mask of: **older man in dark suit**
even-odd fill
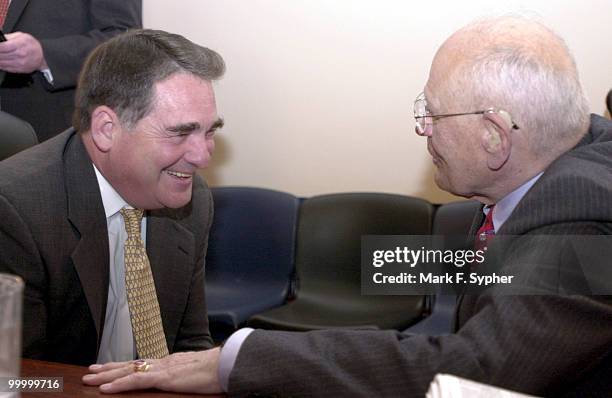
[[[96,45],[128,29],[142,27],[142,0],[67,0],[57,1],[35,0],[11,0],[5,18],[0,14],[0,27],[6,35],[7,42],[0,44],[0,109],[27,121],[35,128],[40,143],[68,128],[74,107],[74,94],[79,72],[87,55]]]
[[[597,116],[590,118],[574,61],[562,40],[542,24],[520,18],[509,17],[479,21],[456,32],[444,43],[435,56],[424,92],[417,97],[414,108],[418,134],[427,137],[427,146],[435,164],[435,182],[445,190],[481,201],[486,207],[478,215],[471,235],[494,236],[488,256],[493,257],[495,243],[511,235],[520,237],[501,259],[520,276],[522,294],[505,295],[498,285],[459,300],[455,333],[441,336],[409,335],[391,331],[362,331],[332,330],[304,333],[240,330],[230,337],[223,348],[150,361],[150,372],[138,372],[123,363],[91,367],[92,374],[84,378],[85,383],[100,384],[104,393],[148,387],[177,391],[217,392],[223,389],[233,396],[245,396],[250,393],[279,396],[394,396],[422,397],[436,373],[449,373],[523,392],[549,396],[609,396],[612,386],[612,305],[603,298],[566,289],[561,263],[576,267],[564,250],[551,253],[544,263],[533,262],[532,238],[554,235],[610,235],[612,231],[612,122]],[[534,272],[547,277],[552,271],[557,280],[528,279]]]
[[[212,82],[224,73],[224,63],[219,55],[180,36],[159,31],[135,30],[116,37],[97,47],[88,58],[81,75],[76,97],[75,128],[0,163],[0,271],[20,275],[26,281],[23,323],[23,353],[25,357],[79,364],[140,358],[161,357],[171,352],[209,348],[213,344],[208,329],[204,291],[204,262],[213,210],[210,190],[195,171],[207,165],[214,148],[214,132],[223,125],[217,114]]]

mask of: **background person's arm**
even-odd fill
[[[102,42],[129,29],[142,27],[142,0],[92,0],[90,3],[89,16],[92,28],[86,34],[71,35],[55,38],[47,38],[39,39],[46,63],[53,77],[53,85],[47,84],[46,88],[51,91],[74,87],[81,67],[86,57],[93,48]]]

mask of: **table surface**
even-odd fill
[[[88,373],[86,367],[58,363],[41,361],[28,359],[23,359],[21,363],[21,377],[63,377],[63,392],[59,393],[49,393],[21,392],[21,398],[41,398],[64,397],[103,397],[107,398],[120,397],[177,398],[205,397],[209,398],[221,396],[202,395],[180,394],[163,392],[156,390],[151,390],[137,391],[110,395],[100,393],[97,387],[83,385],[81,381],[82,376]]]

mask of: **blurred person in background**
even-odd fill
[[[70,127],[74,104],[74,94],[79,72],[87,55],[96,45],[128,29],[142,27],[142,0],[65,0],[59,1],[37,0],[0,0],[0,28],[4,31],[7,42],[0,42],[0,109],[31,123],[38,136],[40,143]]]

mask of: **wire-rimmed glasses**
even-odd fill
[[[432,127],[435,121],[448,117],[494,113],[505,115],[509,122],[512,129],[518,130],[519,128],[517,124],[512,119],[508,112],[494,108],[470,112],[457,113],[433,115],[430,113],[427,107],[427,100],[423,91],[417,97],[414,103],[414,115],[416,123],[415,130],[416,133],[421,136],[426,136],[431,134]]]

